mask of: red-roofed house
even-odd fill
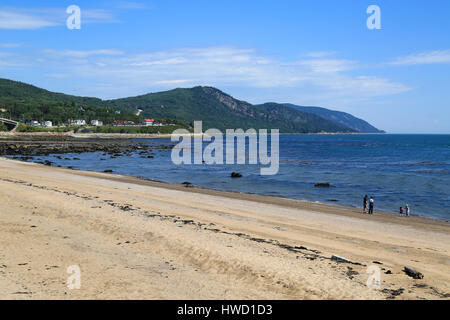
[[[144,119],[142,123],[143,125],[148,126],[152,126],[154,124],[155,120],[153,119]]]

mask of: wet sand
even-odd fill
[[[450,299],[450,223],[421,217],[405,217],[376,211],[374,216],[365,215],[358,209],[273,197],[216,191],[144,180],[131,177],[50,167],[0,158],[0,299]],[[81,269],[81,289],[69,290],[66,284],[69,274],[65,271],[74,264]],[[372,265],[380,267],[381,285],[380,289],[368,289],[366,282],[370,275],[365,272]],[[426,276],[421,280],[412,279],[402,271],[405,266],[414,267]],[[340,263],[330,259],[334,255],[345,257],[353,263]]]

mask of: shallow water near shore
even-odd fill
[[[313,201],[360,207],[365,193],[375,198],[375,210],[398,212],[400,207],[409,204],[413,214],[448,220],[450,215],[450,135],[281,135],[280,140],[280,169],[278,174],[273,176],[261,176],[259,165],[174,165],[171,160],[171,149],[157,148],[152,152],[154,158],[148,158],[137,151],[125,156],[113,157],[100,153],[69,154],[34,157],[34,161],[51,161],[55,165],[77,169],[98,171],[111,170],[115,173],[140,177],[174,183],[181,183],[187,181],[195,185],[212,189],[277,196]],[[169,139],[140,140],[159,144],[170,143]],[[328,188],[318,188],[313,185],[318,182],[329,182],[332,186]],[[242,178],[232,179],[229,174],[234,171],[242,173]]]

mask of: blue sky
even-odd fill
[[[239,99],[255,103],[272,101],[324,107],[349,112],[368,121],[378,127],[393,133],[450,133],[450,2],[446,0],[418,1],[395,0],[385,1],[344,0],[288,1],[243,0],[137,1],[16,1],[2,0],[0,7],[0,77],[27,82],[53,91],[105,98],[117,98],[182,87],[201,85],[215,86]],[[78,5],[81,10],[81,30],[69,30],[66,25],[68,5]],[[365,22],[369,16],[366,11],[370,4],[381,8],[381,30],[369,30]]]

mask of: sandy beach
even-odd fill
[[[450,223],[421,217],[405,217],[376,211],[374,216],[365,215],[358,209],[281,198],[216,191],[157,182],[117,175],[50,167],[0,158],[0,299],[450,299]],[[77,264],[81,271],[81,289],[71,290],[67,286],[67,267]],[[366,273],[369,266],[380,267],[381,285],[379,289],[371,289],[366,284],[370,274]],[[423,273],[424,279],[416,280],[402,272],[407,265]],[[330,259],[334,255],[344,257],[354,263],[341,263]]]

